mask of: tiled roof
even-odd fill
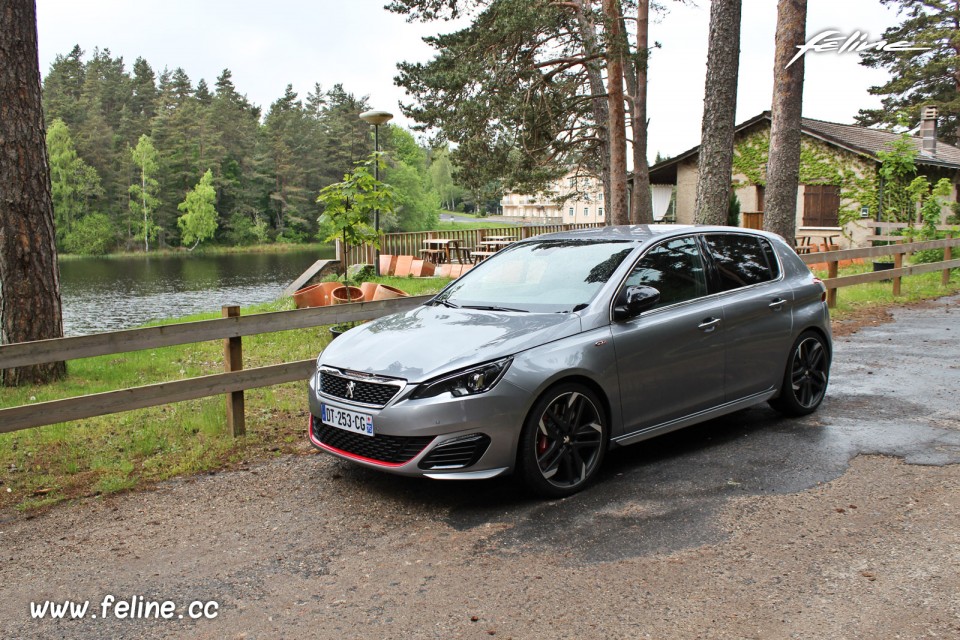
[[[803,132],[854,152],[862,154],[876,160],[878,151],[889,150],[891,144],[899,138],[900,134],[882,130],[872,129],[855,125],[834,123],[808,118],[802,118],[801,128]],[[922,150],[922,140],[918,137],[911,137],[910,141],[919,153],[915,160],[916,164],[937,166],[960,169],[960,149],[938,140],[935,155],[925,154]],[[651,171],[661,169],[699,153],[699,145],[651,167]],[[770,111],[765,111],[760,114],[738,125],[736,129],[738,133],[764,121],[770,122]]]
[[[841,145],[876,158],[879,151],[889,150],[891,144],[901,136],[897,133],[852,125],[833,123],[802,117],[802,131]],[[936,154],[932,156],[922,152],[922,140],[918,137],[910,137],[910,141],[918,152],[916,160],[917,164],[932,164],[960,168],[960,149],[938,140],[936,147]]]

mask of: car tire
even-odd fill
[[[802,333],[791,348],[780,391],[779,396],[769,401],[770,406],[787,416],[801,416],[810,414],[818,408],[824,397],[829,379],[830,355],[825,339],[817,332],[809,330]]]
[[[562,498],[582,490],[595,476],[603,460],[609,439],[609,426],[603,405],[594,393],[582,384],[566,383],[550,389],[540,397],[528,416],[521,434],[519,445],[519,467],[522,481],[531,492],[546,498]]]

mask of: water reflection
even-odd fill
[[[60,263],[65,334],[69,336],[129,328],[151,320],[217,310],[224,304],[248,305],[270,301],[279,297],[283,289],[317,259],[334,257],[332,247],[318,251],[293,252],[280,254],[238,254],[214,256],[166,257],[70,260]]]

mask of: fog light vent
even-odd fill
[[[419,468],[427,470],[435,470],[458,469],[468,467],[478,462],[489,446],[491,441],[490,437],[484,434],[472,434],[443,442],[431,450],[418,464]]]

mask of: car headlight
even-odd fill
[[[512,357],[469,368],[422,384],[412,395],[411,399],[417,399],[433,397],[448,392],[455,397],[459,397],[478,394],[486,392],[493,388],[500,380],[512,361]]]

